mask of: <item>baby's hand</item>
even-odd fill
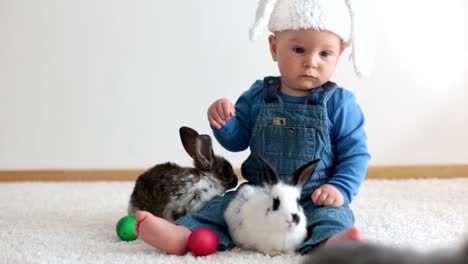
[[[342,206],[344,203],[344,198],[340,191],[335,187],[331,185],[327,184],[324,184],[313,192],[311,196],[313,203],[317,206]]]
[[[226,121],[230,119],[235,114],[235,110],[233,105],[231,101],[228,99],[223,98],[215,101],[208,109],[208,119],[211,125],[218,129],[225,125]]]

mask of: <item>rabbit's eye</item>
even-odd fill
[[[231,165],[227,163],[223,166],[223,167],[222,171],[224,176],[231,176],[233,174],[233,170]]]
[[[279,210],[278,209],[280,205],[280,199],[276,197],[277,198],[273,198],[273,211]]]

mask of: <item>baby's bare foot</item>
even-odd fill
[[[351,241],[355,241],[360,242],[364,241],[364,239],[360,231],[360,230],[355,227],[353,227],[349,229],[342,233],[331,236],[324,244],[324,246],[329,246],[334,244],[340,241],[347,241],[345,240]]]
[[[139,211],[135,213],[136,219],[136,224],[135,231],[139,238],[148,244],[168,254],[183,255],[188,251],[187,246],[187,241],[191,231],[185,227],[176,225],[161,218],[155,216],[148,212],[143,211]]]

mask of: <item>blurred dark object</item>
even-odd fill
[[[468,264],[468,243],[465,244],[464,247],[457,251],[453,250],[438,251],[433,253],[425,253],[408,250],[397,249],[381,245],[369,243],[362,243],[347,241],[328,247],[323,247],[316,250],[307,255],[303,264],[356,264],[388,264]]]

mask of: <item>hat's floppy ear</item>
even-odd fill
[[[277,0],[260,0],[257,7],[255,24],[253,26],[250,30],[249,35],[249,39],[253,40],[257,39],[264,31],[267,27],[272,13],[275,7]]]
[[[376,50],[376,33],[374,12],[371,7],[371,1],[365,0],[346,0],[351,16],[351,47],[350,59],[353,65],[356,75],[360,77],[369,77],[372,71]]]

